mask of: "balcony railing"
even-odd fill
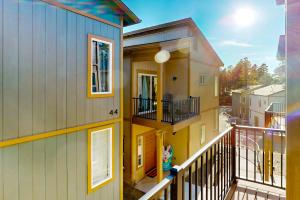
[[[147,119],[156,120],[157,118],[157,100],[148,98],[149,99],[139,98],[133,98],[134,112],[134,116],[136,116]]]
[[[163,117],[162,121],[165,122],[173,124],[190,118],[199,115],[200,111],[200,97],[190,97],[186,99],[173,101],[174,100],[162,100],[163,106]]]
[[[172,125],[176,123],[190,118],[196,116],[200,114],[200,97],[189,97],[187,98],[188,99],[172,101],[174,100],[162,100],[163,114],[162,118],[162,122],[171,123]],[[157,118],[157,100],[154,99],[134,98],[133,97],[134,116],[137,117],[154,120],[158,119]]]
[[[239,179],[271,186],[273,187],[285,189],[285,177],[284,173],[285,163],[285,142],[286,135],[284,130],[263,128],[242,126],[233,126],[222,133],[202,148],[181,165],[172,167],[170,174],[141,198],[139,200],[154,199],[169,199],[173,200],[182,199],[225,199],[232,185]]]

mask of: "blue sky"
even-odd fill
[[[241,58],[248,57],[252,63],[260,64],[265,63],[270,66],[271,71],[279,65],[276,57],[279,35],[284,34],[285,30],[285,22],[284,7],[276,5],[275,0],[184,0],[130,0],[122,0],[142,21],[140,24],[135,25],[125,28],[125,32],[189,17],[192,17],[225,64],[227,66],[236,64]],[[232,19],[241,8],[248,8],[252,11],[254,18],[251,25],[245,27],[236,25],[238,24]]]

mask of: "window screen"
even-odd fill
[[[111,126],[110,128],[106,128],[101,130],[91,131],[90,136],[90,140],[91,166],[91,170],[90,168],[91,174],[91,189],[93,189],[111,179],[112,179],[113,167],[113,129]]]

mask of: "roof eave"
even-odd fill
[[[113,1],[124,13],[127,17],[124,17],[128,19],[129,20],[125,20],[128,22],[123,24],[124,27],[136,24],[141,22],[141,19],[138,18],[133,12],[134,11],[132,11],[120,0],[113,0]]]

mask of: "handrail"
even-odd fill
[[[260,127],[250,126],[240,125],[236,125],[237,128],[251,130],[255,130],[266,131],[281,132],[285,132],[285,130],[283,129],[281,129],[268,128]]]
[[[201,155],[202,155],[210,149],[212,145],[213,145],[219,141],[234,128],[232,126],[224,131],[219,135],[213,139],[213,140],[208,143],[198,151],[191,156],[190,158],[180,165],[180,166],[182,169],[186,169],[191,165],[192,165],[195,160],[199,159]]]
[[[233,124],[233,125],[209,142],[179,166],[174,166],[170,171],[170,175],[139,199],[143,200],[155,198],[160,198],[163,194],[165,199],[177,200],[188,196],[190,200],[193,195],[201,195],[201,199],[225,199],[232,184],[238,179],[244,180],[266,185],[277,188],[285,189],[285,185],[283,181],[283,174],[284,150],[283,148],[286,131],[281,129],[254,127]],[[278,158],[282,166],[276,170],[280,170],[280,174],[274,176],[281,178],[279,183],[277,178],[275,183],[273,172],[274,171],[273,164],[274,161],[273,156],[274,152],[273,147],[275,139],[281,146],[277,146],[280,154]],[[254,148],[253,155],[248,154],[249,146],[248,140],[261,141],[263,152],[260,153],[259,146]],[[254,169],[254,181],[249,174],[251,174],[250,167]],[[251,162],[250,156],[254,159],[252,167],[247,164]],[[241,159],[246,159],[245,164],[241,165]],[[246,174],[241,174],[241,170],[246,170]],[[243,136],[247,140],[240,140]],[[264,145],[269,145],[266,150]],[[257,175],[262,178],[256,178]],[[213,185],[214,182],[218,185]]]

